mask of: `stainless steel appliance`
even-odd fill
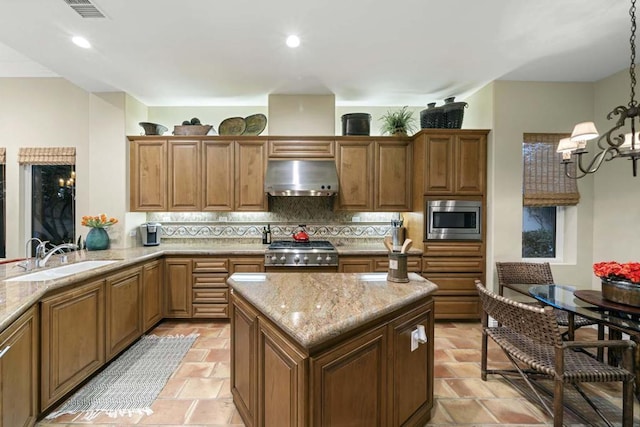
[[[338,267],[338,254],[334,246],[329,241],[309,241],[305,242],[287,241],[275,241],[268,246],[265,255],[265,267]]]
[[[482,201],[454,200],[426,200],[425,205],[425,240],[437,239],[444,240],[482,240],[482,235],[481,225],[482,223]]]
[[[140,232],[143,246],[156,246],[160,244],[161,223],[151,223],[145,223],[140,225]]]
[[[268,163],[265,178],[265,192],[273,196],[331,196],[336,194],[339,188],[337,170],[334,160],[270,160]]]

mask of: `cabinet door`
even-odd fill
[[[137,267],[122,272],[106,278],[106,311],[107,315],[106,334],[106,343],[107,361],[112,358],[142,335],[142,275],[141,268]]]
[[[229,275],[237,272],[264,272],[264,259],[260,256],[256,256],[254,257],[230,258],[229,261]]]
[[[455,153],[455,193],[462,195],[479,195],[483,194],[485,186],[486,164],[486,137],[484,134],[480,135],[460,135],[456,138]]]
[[[154,140],[152,141],[131,141],[130,150],[130,211],[167,211],[167,140]]]
[[[5,427],[19,426],[24,427],[34,425],[38,412],[38,359],[39,355],[38,344],[38,315],[37,306],[34,306],[16,320],[0,336],[0,426]]]
[[[333,159],[335,156],[335,143],[334,138],[326,137],[319,137],[310,139],[297,137],[277,137],[277,139],[273,138],[269,138],[268,145],[268,158],[275,158],[309,159],[322,158],[328,158]]]
[[[374,272],[374,262],[372,257],[343,256],[342,256],[339,259],[338,271],[344,273],[357,273]]]
[[[191,286],[192,276],[192,260],[180,258],[167,258],[165,261],[165,293],[164,291],[165,306],[164,317],[173,318],[190,318],[192,307],[192,290]]]
[[[143,333],[151,328],[162,319],[163,313],[163,290],[162,286],[163,282],[162,267],[163,265],[161,261],[153,261],[144,265],[142,279],[143,297],[142,295]]]
[[[412,189],[412,146],[409,140],[394,140],[390,141],[376,141],[375,164],[375,210],[382,211],[407,211],[411,210]]]
[[[389,375],[393,390],[393,403],[392,426],[413,425],[431,411],[433,404],[434,323],[433,302],[429,303],[410,312],[396,320],[390,325],[391,331],[392,370]],[[412,349],[411,342],[411,334],[419,325],[424,326],[428,342],[418,344],[417,348]]]
[[[342,141],[337,141],[336,154],[336,162],[339,179],[339,189],[337,210],[350,211],[372,211],[374,206],[373,200],[374,188],[372,184],[374,179],[374,145],[372,141]]]
[[[236,141],[235,150],[235,211],[267,211],[267,201],[266,194],[264,190],[264,177],[267,157],[266,150],[266,141]]]
[[[169,184],[168,189],[169,204],[168,211],[199,211],[201,206],[200,197],[200,158],[199,154],[200,146],[200,141],[170,141],[168,148],[169,152],[168,157]]]
[[[230,358],[231,368],[231,392],[233,396],[233,401],[247,427],[252,427],[257,424],[255,418],[257,407],[257,383],[256,379],[257,351],[257,329],[258,325],[257,314],[250,306],[234,296],[232,300],[231,313],[231,354]]]
[[[46,409],[103,365],[105,361],[105,312],[104,281],[100,280],[42,300],[41,307],[41,411]]]
[[[267,321],[260,317],[258,323],[259,327],[258,336],[258,368],[258,412],[257,426],[289,427],[304,426],[306,423],[307,415],[305,411],[306,383],[307,373],[304,361],[306,356],[298,349],[283,335]]]
[[[454,190],[454,146],[455,136],[451,135],[429,135],[426,142],[425,157],[424,190],[424,194],[452,194]]]
[[[202,141],[202,189],[203,211],[232,211],[234,208],[234,141]]]
[[[358,420],[358,426],[386,426],[388,398],[387,377],[387,339],[386,326],[382,326],[345,342],[318,356],[310,358],[310,372],[312,384],[312,410],[313,426],[333,426],[352,425],[354,419]]]

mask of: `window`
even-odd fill
[[[19,163],[24,166],[25,174],[25,212],[26,218],[30,218],[30,223],[25,224],[27,229],[25,238],[36,237],[53,245],[69,242],[74,242],[75,238],[75,147],[38,147],[36,148],[21,148],[19,152]],[[36,245],[31,245],[33,256]]]
[[[556,152],[557,143],[561,138],[569,136],[564,134],[525,134],[523,145],[523,205],[522,238],[522,258],[539,260],[544,259],[548,261],[562,261],[564,257],[565,241],[567,237],[565,233],[566,211],[579,202],[579,196],[576,181],[564,176],[564,168],[561,164],[561,155]],[[574,218],[576,214],[571,214],[569,218]]]

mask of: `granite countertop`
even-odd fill
[[[404,284],[386,281],[387,273],[235,273],[227,281],[233,291],[244,298],[305,348],[309,349],[328,340],[431,294],[437,290],[437,285],[414,273],[409,273],[410,282]]]
[[[133,264],[167,255],[190,256],[222,256],[263,255],[268,245],[249,243],[219,243],[213,244],[209,243],[181,244],[163,243],[159,246],[139,247],[98,251],[75,251],[67,254],[69,264],[85,261],[98,260],[114,260],[118,262],[80,273],[74,274],[60,279],[39,281],[5,281],[9,278],[26,274],[25,270],[17,266],[18,262],[0,264],[0,332],[30,307],[37,302],[49,291],[91,278],[96,275],[108,273]],[[387,252],[382,243],[378,245],[345,245],[336,247],[339,255],[383,255]],[[47,264],[47,268],[60,266],[62,257],[58,255],[53,255]],[[412,249],[409,254],[421,254]]]

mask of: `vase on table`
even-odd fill
[[[110,240],[107,231],[103,228],[96,227],[91,229],[87,235],[85,242],[86,249],[90,251],[101,250],[105,250],[109,248],[110,244]]]
[[[620,280],[605,278],[601,278],[602,286],[602,297],[607,300],[617,303],[636,307],[640,307],[640,284],[625,280]]]

